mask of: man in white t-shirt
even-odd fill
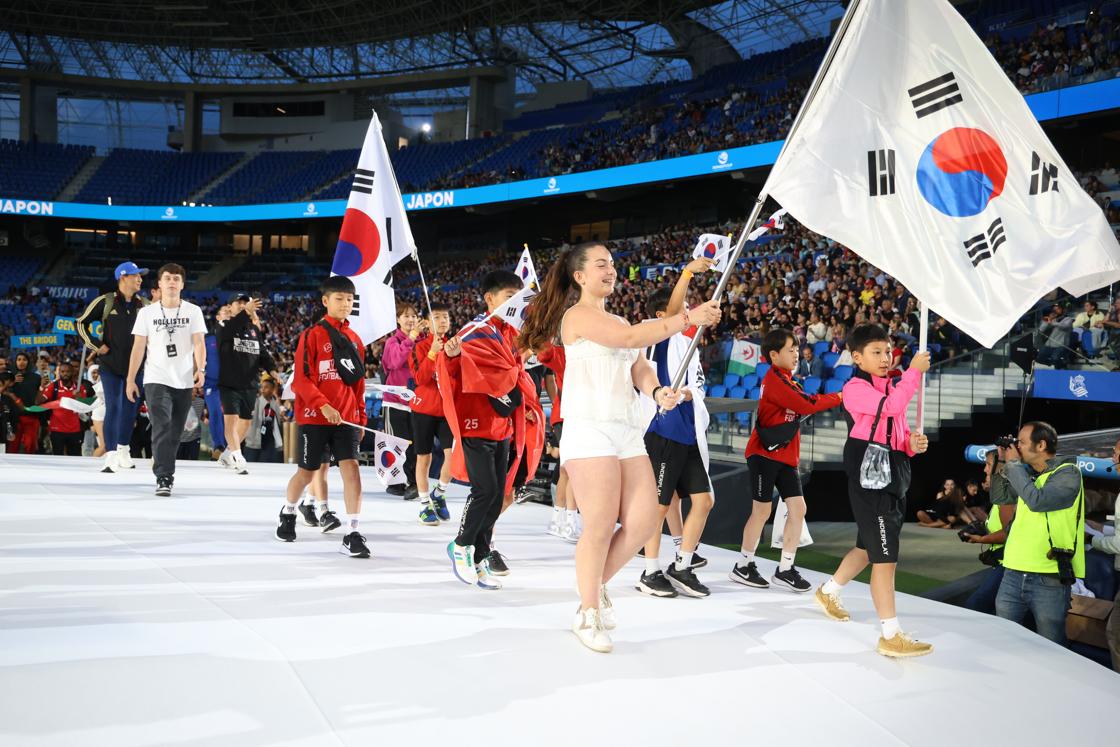
[[[147,404],[152,432],[153,471],[157,482],[155,495],[170,496],[174,479],[175,459],[192,400],[192,389],[203,387],[206,363],[205,342],[206,329],[202,310],[196,305],[180,298],[185,282],[185,269],[174,263],[162,266],[158,273],[159,300],[138,311],[133,329],[133,342],[125,392],[130,401],[136,401],[140,391],[135,381],[145,358],[144,395]]]

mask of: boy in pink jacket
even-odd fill
[[[856,545],[844,558],[833,576],[817,590],[815,599],[829,617],[839,622],[851,619],[840,600],[840,590],[870,563],[872,599],[883,627],[876,651],[888,657],[913,657],[930,653],[933,645],[915,640],[901,631],[895,609],[895,580],[901,528],[905,512],[905,497],[911,477],[909,458],[928,449],[928,439],[923,433],[910,431],[907,421],[907,408],[921,385],[923,373],[930,368],[929,352],[916,353],[906,373],[896,379],[887,376],[892,360],[891,342],[886,331],[878,325],[866,324],[855,328],[847,341],[857,372],[843,388],[843,403],[850,430],[843,454],[850,500],[857,527]],[[869,489],[862,486],[860,474],[862,462],[869,443],[888,446],[891,480],[884,489]]]

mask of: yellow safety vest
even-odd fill
[[[1019,498],[1014,522],[1007,537],[1003,562],[1005,568],[1026,573],[1058,574],[1057,561],[1046,558],[1052,543],[1054,547],[1074,550],[1073,565],[1075,576],[1084,579],[1085,571],[1084,528],[1084,486],[1082,481],[1077,497],[1071,506],[1065,509],[1047,512],[1034,512]],[[1033,483],[1040,490],[1058,469],[1066,468],[1079,469],[1075,464],[1065,463],[1039,475]]]
[[[986,523],[986,529],[988,534],[993,534],[1002,530],[1003,528],[999,512],[999,505],[992,505]],[[1004,546],[1003,542],[990,545],[990,550],[996,550]]]

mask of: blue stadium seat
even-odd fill
[[[824,394],[830,394],[839,393],[842,389],[845,383],[834,378],[824,382]]]
[[[756,400],[760,399],[761,393],[761,387],[755,387],[750,390],[748,398],[752,400]]]
[[[755,375],[758,376],[760,383],[772,366],[768,363],[762,363],[755,367]]]
[[[819,377],[810,376],[805,379],[803,386],[803,388],[806,394],[816,394],[820,392],[822,381]]]
[[[710,396],[715,397],[727,397],[727,387],[721,383],[717,385],[713,385],[709,391]]]
[[[854,373],[853,367],[849,365],[842,365],[836,367],[833,372],[832,379],[837,380],[843,383],[850,379]]]
[[[728,389],[728,397],[735,399],[745,399],[747,394],[747,389],[742,386],[738,386]]]
[[[743,376],[740,385],[748,390],[753,388],[759,384],[759,378],[757,374],[748,374]]]
[[[839,358],[839,353],[829,352],[821,356],[822,363],[826,373],[830,372],[835,366]]]
[[[812,347],[813,353],[815,357],[820,358],[828,352],[830,347],[830,343],[826,341],[821,341],[816,343]]]
[[[727,373],[721,383],[728,387],[729,389],[738,386],[741,380],[741,376],[737,374]]]

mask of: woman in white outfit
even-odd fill
[[[93,404],[93,409],[91,413],[92,428],[96,436],[96,448],[91,455],[95,457],[102,457],[105,452],[105,446],[103,426],[105,415],[105,400],[103,390],[103,385],[100,379],[98,364],[91,364],[87,370],[87,375],[92,383],[94,393],[96,398]]]
[[[648,423],[643,421],[637,390],[648,395],[667,410],[676,406],[682,394],[659,385],[656,374],[639,351],[696,324],[712,325],[721,317],[714,300],[672,317],[632,325],[605,310],[605,301],[614,289],[617,275],[610,252],[600,243],[586,243],[564,250],[544,280],[541,292],[533,301],[518,343],[531,349],[542,348],[558,336],[565,347],[564,427],[559,454],[585,525],[576,549],[576,571],[581,603],[572,628],[583,644],[596,651],[609,652],[613,647],[608,630],[614,628],[614,614],[605,586],[655,531],[658,517],[656,484],[643,440]]]

